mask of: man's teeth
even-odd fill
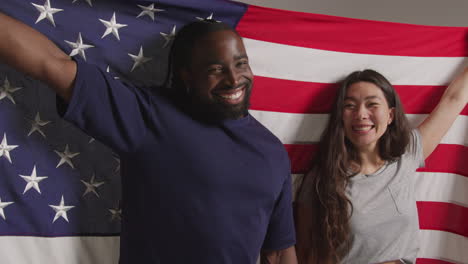
[[[234,100],[240,98],[243,92],[242,90],[240,91],[239,91],[233,94],[225,95],[220,94],[219,96],[225,99],[229,99]]]

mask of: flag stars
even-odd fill
[[[132,67],[131,72],[136,68],[151,60],[153,60],[152,59],[148,57],[144,57],[143,52],[143,50],[141,46],[138,55],[134,55],[129,53],[127,54],[133,59],[134,63]]]
[[[120,221],[122,217],[122,209],[119,207],[115,208],[108,209],[111,214],[111,221],[115,221],[116,220]]]
[[[63,164],[66,163],[71,167],[74,168],[74,166],[71,160],[74,157],[80,154],[81,153],[73,153],[69,151],[69,148],[67,144],[63,153],[55,150],[55,153],[60,156],[60,160],[57,166],[55,167],[57,168]]]
[[[94,173],[89,182],[82,180],[81,181],[86,187],[86,189],[83,195],[83,197],[89,193],[93,193],[98,197],[100,197],[96,190],[99,187],[105,183],[103,182],[96,182],[95,180],[95,176]]]
[[[76,206],[66,206],[65,204],[63,194],[59,205],[49,205],[56,213],[54,219],[53,218],[53,223],[59,218],[61,217],[67,221],[68,223],[69,221],[67,215],[67,211],[68,211]]]
[[[110,71],[110,66],[108,65],[106,69],[107,74],[108,73],[112,73]],[[117,76],[112,77],[115,79],[121,79]]]
[[[46,137],[45,133],[40,128],[50,123],[50,121],[47,121],[41,120],[39,112],[38,112],[35,117],[35,119],[31,121],[32,125],[32,126],[28,134],[28,136],[29,136],[35,132],[38,131],[36,132],[40,133],[45,139]]]
[[[105,25],[106,29],[106,30],[101,38],[103,38],[111,33],[120,41],[119,31],[118,30],[123,27],[124,27],[128,26],[125,24],[121,24],[117,23],[116,18],[115,12],[114,11],[112,18],[108,21],[102,20],[104,19],[98,19]]]
[[[32,188],[34,188],[40,195],[41,193],[39,183],[40,182],[45,179],[49,177],[45,176],[37,176],[36,170],[36,166],[34,166],[32,172],[30,176],[18,175],[21,177],[27,182],[27,184],[23,193],[24,194],[29,190]]]
[[[5,221],[6,219],[6,217],[4,212],[4,208],[14,203],[15,202],[2,202],[0,197],[0,215]]]
[[[161,9],[158,9],[154,8],[154,4],[150,4],[150,5],[146,7],[147,6],[138,5],[143,11],[138,14],[137,18],[144,16],[145,15],[149,16],[154,22],[155,15],[155,12],[161,12],[165,10]]]
[[[86,49],[94,47],[93,45],[85,44],[84,44],[82,39],[81,32],[79,32],[78,38],[76,42],[71,42],[66,40],[64,41],[72,47],[72,50],[69,56],[74,56],[79,54],[86,62],[86,58],[85,51]]]
[[[165,42],[163,46],[163,48],[167,47],[171,41],[175,38],[176,32],[176,25],[174,25],[170,33],[166,33],[160,32],[160,33],[166,41]]]
[[[214,19],[213,18],[213,13],[211,13],[208,17],[204,18],[199,17],[195,17],[199,20],[212,20],[218,23],[222,22]]]
[[[1,143],[0,144],[0,157],[4,156],[11,164],[12,162],[9,152],[18,147],[18,145],[8,145],[7,140],[6,133],[4,133],[4,136]]]
[[[86,1],[89,5],[90,6],[92,7],[92,0],[86,0]],[[78,1],[79,0],[73,0],[72,3],[74,3]]]
[[[45,0],[47,1],[43,4],[45,5],[39,5],[32,3],[31,4],[36,7],[36,8],[40,13],[39,17],[38,18],[35,23],[37,24],[37,23],[46,18],[51,22],[54,27],[56,26],[55,23],[53,15],[54,14],[58,12],[63,11],[63,9],[52,8],[50,2],[50,0]]]
[[[21,87],[12,87],[7,77],[6,77],[4,82],[2,86],[0,86],[0,100],[7,98],[14,104],[16,104],[12,95],[15,92],[23,88]]]

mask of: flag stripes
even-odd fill
[[[253,110],[251,113],[276,135],[282,142],[287,144],[302,143],[311,143],[318,142],[321,134],[325,128],[328,118],[328,114],[294,114],[278,112],[260,111]],[[452,126],[444,137],[441,143],[448,144],[456,144],[468,146],[468,138],[466,138],[464,129],[468,126],[468,116],[459,115]],[[427,115],[425,114],[408,114],[407,117],[412,127],[414,127],[424,120]]]
[[[468,235],[468,225],[466,225],[466,220],[468,217],[468,208],[463,206],[457,205],[452,203],[436,202],[422,201],[418,201],[417,205],[419,217],[420,229],[436,230],[445,231],[460,235],[467,237]]]
[[[251,109],[258,110],[293,113],[326,113],[330,112],[331,108],[339,83],[323,83],[286,80],[259,76],[255,76],[255,88],[252,92],[251,103]],[[394,85],[395,88],[399,95],[404,107],[406,113],[410,114],[415,113],[415,114],[430,113],[439,101],[447,86],[439,85]],[[463,115],[468,115],[468,106],[460,113]]]
[[[416,200],[421,201],[433,201],[453,203],[466,207],[468,206],[468,189],[468,177],[461,175],[450,173],[428,172],[417,172],[414,181],[417,185],[417,188],[415,194]]]
[[[453,264],[453,263],[441,260],[434,259],[420,258],[419,258],[416,263],[417,264]]]
[[[465,42],[468,29],[460,27],[447,27],[412,25],[407,24],[375,21],[290,11],[250,6],[237,26],[237,30],[246,38],[251,38],[268,42],[279,43],[291,46],[346,52],[369,54],[382,54],[396,56],[452,57],[462,57],[468,55],[468,50]],[[388,40],[396,40],[389,44]],[[277,19],[274,24],[272,18]]]
[[[244,38],[244,42],[249,56],[249,60],[255,75],[259,76],[289,80],[325,83],[336,83],[352,71],[369,68],[380,72],[389,79],[392,84],[397,85],[447,85],[461,69],[466,59],[465,57],[415,57],[361,54],[304,48]],[[365,34],[360,37],[365,38]],[[389,38],[389,42],[394,41]]]
[[[118,236],[110,237],[88,236],[62,237],[49,238],[30,236],[0,236],[0,247],[3,252],[8,252],[8,254],[2,254],[1,264],[48,264],[52,263],[81,264],[89,264],[93,263],[106,264],[118,264],[120,240]]]
[[[449,232],[430,230],[420,230],[420,237],[421,245],[419,255],[418,253],[418,258],[435,259],[447,261],[448,263],[455,264],[461,264],[468,263],[468,255],[466,254],[466,250],[468,247],[468,240],[464,237],[460,235]]]

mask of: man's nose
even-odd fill
[[[236,87],[239,83],[240,78],[240,74],[235,70],[237,69],[228,69],[226,72],[226,76],[225,76],[227,84],[233,87]]]

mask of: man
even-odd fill
[[[112,148],[120,155],[122,175],[122,206],[123,210],[120,263],[250,263],[254,264],[261,250],[262,263],[297,263],[294,248],[295,238],[292,218],[290,169],[288,157],[281,142],[247,112],[253,77],[243,43],[235,31],[225,24],[212,21],[195,22],[181,29],[174,42],[170,56],[170,72],[167,79],[167,88],[153,91],[144,91],[117,81],[96,67],[77,60],[72,60],[44,36],[33,29],[0,13],[0,60],[25,73],[48,84],[58,95],[58,108],[63,117]]]

